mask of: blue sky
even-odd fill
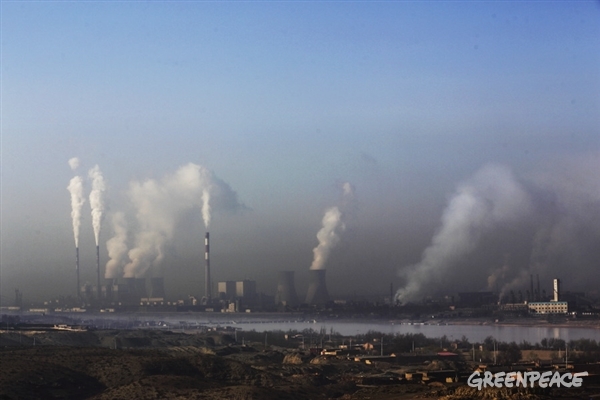
[[[27,292],[24,276],[37,288],[50,278],[60,292],[71,286],[62,279],[70,273],[72,240],[69,198],[65,188],[73,174],[66,161],[75,155],[81,159],[83,173],[97,163],[106,177],[111,212],[128,209],[127,190],[130,180],[158,179],[190,161],[205,166],[230,185],[250,212],[214,216],[214,238],[224,237],[215,250],[216,279],[255,278],[266,292],[274,291],[271,272],[281,269],[307,270],[324,210],[337,203],[339,182],[353,182],[358,205],[339,248],[331,254],[332,292],[384,292],[391,281],[402,286],[396,271],[416,263],[440,226],[442,214],[457,185],[488,163],[505,164],[521,182],[533,184],[539,172],[561,161],[598,166],[600,111],[600,8],[597,2],[24,2],[2,1],[2,290],[20,287]],[[176,276],[193,272],[194,242],[180,237],[170,262]],[[343,276],[360,277],[366,262],[376,273],[365,286]],[[104,242],[112,235],[107,214],[102,235]],[[355,254],[359,242],[370,248],[370,254]],[[183,281],[174,291],[194,291]],[[30,243],[35,250],[26,250],[16,243]]]

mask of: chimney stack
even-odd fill
[[[98,293],[97,293],[99,301],[101,298],[101,292],[100,273],[100,268],[99,249],[99,245],[97,245],[96,248],[96,254],[97,274],[97,287]]]
[[[151,297],[154,298],[165,298],[164,283],[164,278],[160,277],[155,277],[151,278]]]
[[[80,300],[81,298],[80,277],[79,270],[79,249],[80,248],[76,247],[76,266],[77,286],[77,293],[76,291],[77,299]]]
[[[560,301],[560,280],[558,279],[554,279],[553,282],[553,301],[556,302]]]
[[[205,239],[205,295],[207,303],[210,303],[212,295],[211,292],[211,280],[210,269],[209,246],[209,232],[206,232]]]
[[[306,299],[307,304],[315,305],[319,304],[319,305],[327,303],[329,300],[329,295],[327,290],[325,277],[326,273],[326,269],[320,269],[318,270],[309,270],[310,275],[309,280],[309,286]]]

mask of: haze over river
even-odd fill
[[[229,326],[240,327],[244,330],[266,331],[275,330],[301,330],[311,328],[318,331],[324,327],[328,333],[333,327],[333,331],[349,336],[367,333],[369,331],[375,331],[390,334],[422,334],[429,338],[433,338],[445,336],[450,340],[461,339],[464,335],[471,341],[483,341],[486,337],[491,336],[500,341],[509,342],[514,341],[518,343],[525,341],[536,344],[545,338],[559,338],[567,341],[585,338],[590,339],[600,340],[600,329],[573,327],[553,327],[478,325],[458,325],[416,324],[369,321],[357,322],[321,321],[315,323],[307,322],[267,322],[261,323],[253,322],[229,324],[220,324]]]
[[[495,324],[479,325],[473,320],[460,324],[448,325],[444,322],[435,321],[419,322],[375,320],[351,320],[327,319],[319,320],[309,319],[302,315],[286,314],[196,313],[162,313],[120,314],[107,313],[95,315],[94,319],[99,318],[103,320],[121,320],[126,319],[139,322],[164,321],[173,329],[184,326],[188,329],[195,326],[222,327],[232,327],[245,331],[281,331],[313,329],[318,332],[323,328],[328,333],[332,330],[346,336],[358,335],[373,331],[389,334],[422,334],[430,338],[446,336],[449,340],[456,340],[466,336],[469,341],[482,341],[490,335],[499,341],[519,343],[523,341],[538,343],[545,338],[553,338],[566,340],[589,339],[600,340],[600,326],[578,327],[521,325],[499,325]],[[71,314],[70,317],[79,318],[84,316]],[[545,321],[540,321],[540,325],[545,324]]]

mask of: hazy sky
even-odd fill
[[[563,279],[565,290],[597,289],[600,277],[600,5],[595,1],[459,2],[176,2],[47,2],[1,1],[2,236],[1,269],[2,304],[13,300],[16,287],[29,299],[75,292],[75,255],[68,183],[77,173],[83,177],[85,192],[80,238],[82,281],[95,282],[95,253],[89,195],[92,185],[87,172],[98,164],[106,184],[106,205],[100,235],[102,267],[108,260],[106,243],[114,234],[113,215],[121,211],[127,223],[128,251],[135,247],[145,223],[140,214],[140,193],[132,190],[148,181],[164,188],[180,167],[193,163],[211,171],[217,181],[237,194],[238,207],[213,207],[210,229],[214,281],[256,279],[259,291],[274,294],[277,270],[296,270],[297,291],[303,296],[325,211],[340,205],[343,183],[350,182],[354,189],[353,206],[344,210],[340,239],[326,263],[330,294],[388,294],[390,281],[396,290],[408,285],[406,300],[428,294],[520,286],[519,276],[537,272],[548,290],[555,274]],[[162,233],[164,257],[152,271],[166,275],[168,297],[203,294],[203,220],[198,198],[185,204],[170,190],[148,215],[155,216],[168,208],[169,234]],[[80,168],[72,172],[67,160],[78,156]]]

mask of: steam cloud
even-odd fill
[[[124,212],[118,212],[112,215],[112,223],[114,231],[114,236],[107,241],[106,245],[108,252],[109,260],[106,265],[105,274],[105,278],[110,279],[115,279],[122,275],[122,268],[126,259],[128,249],[127,244],[128,233],[127,230],[127,224]]]
[[[441,227],[434,236],[431,244],[424,252],[421,262],[400,272],[407,278],[408,284],[396,292],[396,299],[402,302],[414,300],[439,289],[448,272],[453,269],[470,253],[476,249],[482,236],[500,225],[514,222],[529,212],[531,208],[529,196],[506,167],[490,165],[477,172],[471,180],[459,186],[443,214]]]
[[[71,179],[67,189],[70,193],[71,197],[71,206],[72,210],[71,212],[75,245],[77,249],[79,246],[79,237],[81,222],[81,213],[83,205],[85,201],[83,193],[83,180],[80,176],[76,176]],[[76,170],[79,165],[79,159],[75,157],[70,159],[68,162],[72,170]]]
[[[208,230],[210,222],[211,217],[210,212],[210,193],[208,189],[208,188],[202,190],[202,214],[205,227]]]
[[[105,196],[106,186],[102,174],[98,165],[95,165],[88,173],[89,178],[92,180],[92,189],[90,193],[90,202],[93,228],[94,232],[96,246],[98,246],[101,227],[105,209]]]
[[[197,209],[201,211],[204,224],[208,228],[211,218],[211,208],[226,210],[244,209],[237,199],[237,194],[224,182],[203,166],[190,163],[177,170],[174,174],[165,176],[160,180],[149,179],[143,182],[131,182],[127,195],[136,213],[133,237],[134,243],[132,249],[128,245],[128,236],[124,218],[120,217],[112,218],[115,234],[107,243],[110,259],[106,266],[106,276],[112,278],[118,277],[122,268],[124,277],[143,277],[151,270],[161,266],[165,256],[165,246],[172,241],[178,221],[190,210]]]
[[[310,269],[313,270],[319,270],[324,268],[331,251],[340,241],[340,234],[346,229],[343,219],[344,215],[340,210],[338,206],[327,209],[322,220],[322,227],[317,234],[319,244],[313,249],[314,257]],[[346,208],[348,204],[352,199],[354,192],[351,183],[345,182],[342,186],[343,195],[342,206]]]
[[[539,274],[542,288],[549,286],[552,278],[561,278],[565,286],[575,288],[590,287],[589,277],[597,273],[597,260],[600,255],[597,244],[600,240],[600,182],[597,178],[597,172],[600,168],[600,152],[591,152],[573,157],[553,160],[551,164],[523,176],[520,183],[506,167],[494,165],[483,167],[473,178],[459,186],[444,211],[439,228],[418,264],[401,269],[398,274],[406,279],[406,284],[396,294],[396,299],[402,302],[415,301],[427,295],[447,294],[461,290],[499,290],[501,299],[512,289],[529,290],[529,276]],[[502,254],[505,262],[490,266],[490,260],[498,260]]]
[[[72,170],[74,171],[78,168],[80,163],[78,158],[76,157],[69,159],[68,163]]]

